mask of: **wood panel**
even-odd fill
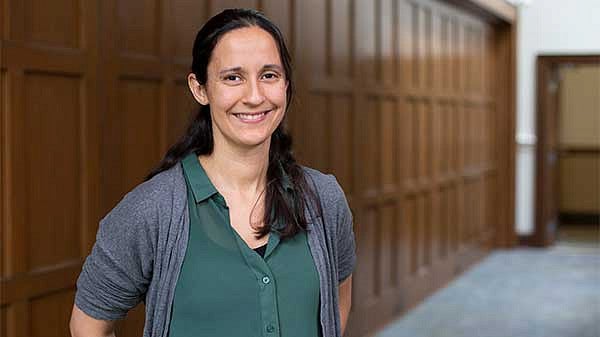
[[[100,6],[100,20],[103,28],[100,33],[102,53],[99,66],[104,70],[103,79],[107,84],[103,92],[104,97],[101,152],[101,211],[106,213],[130,190],[143,181],[144,177],[160,158],[167,146],[168,126],[171,119],[167,117],[167,105],[174,96],[169,94],[174,90],[174,77],[172,64],[174,46],[181,43],[177,39],[171,40],[166,37],[172,29],[169,25],[170,8],[167,1],[157,0],[132,0],[130,1],[101,1]],[[141,335],[144,323],[143,303],[128,314],[127,320],[118,326],[118,333],[125,335]],[[176,115],[184,116],[179,111]],[[132,20],[132,14],[137,18]]]
[[[355,156],[345,160],[352,163],[352,182],[342,181],[355,215],[359,257],[355,280],[355,294],[348,336],[363,336],[412,306],[466,268],[488,251],[500,224],[493,211],[500,200],[493,196],[507,193],[498,184],[498,156],[507,135],[494,130],[495,121],[501,119],[494,94],[496,23],[450,6],[430,1],[308,1],[298,5],[298,48],[295,53],[302,75],[300,100],[305,102],[292,124],[302,160],[346,177],[345,171],[329,164],[333,149],[327,148],[339,138],[347,139],[346,120],[338,118],[338,107],[345,107],[331,97],[345,96],[353,103],[354,113],[351,135]],[[318,131],[322,127],[306,126],[317,120],[336,132]]]
[[[65,242],[78,242],[81,231],[79,225],[83,219],[80,205],[82,184],[79,166],[82,162],[81,153],[81,108],[80,77],[67,77],[56,74],[25,73],[23,80],[26,89],[23,96],[24,106],[23,124],[25,131],[21,136],[25,138],[21,141],[26,144],[19,164],[26,169],[22,174],[23,204],[15,204],[15,214],[24,220],[23,233],[27,249],[26,254],[22,256],[25,272],[31,272],[76,259],[83,254],[79,245],[66,245]],[[59,200],[55,195],[62,195]]]
[[[6,192],[5,167],[6,157],[5,159],[7,141],[6,137],[6,120],[7,88],[6,84],[7,70],[3,60],[3,46],[7,30],[4,24],[7,22],[6,5],[5,0],[0,0],[0,7],[2,10],[0,13],[0,336],[8,336],[8,326],[7,322],[8,306],[4,305],[5,292],[2,282],[6,277],[5,262],[8,252],[4,239],[7,234],[6,217]]]
[[[37,0],[19,1],[4,0],[0,4],[2,10],[0,53],[0,90],[2,154],[1,167],[2,194],[1,221],[2,271],[0,276],[2,336],[64,336],[68,334],[68,320],[73,302],[74,283],[93,239],[99,215],[98,203],[99,141],[97,105],[98,94],[97,61],[97,8],[86,1],[57,1],[51,3]]]
[[[98,1],[62,0],[49,3],[38,0],[0,0],[0,64],[0,136],[2,143],[0,170],[2,198],[0,239],[2,243],[0,321],[1,336],[65,336],[76,277],[93,242],[99,219],[145,176],[166,150],[181,134],[198,106],[188,92],[186,78],[191,61],[192,42],[199,27],[212,15],[227,7],[252,7],[262,10],[280,26],[293,54],[298,97],[287,116],[299,162],[335,174],[345,191],[354,214],[359,262],[354,275],[353,304],[346,336],[366,336],[414,305],[485,255],[493,245],[510,243],[512,220],[513,139],[514,127],[512,83],[514,63],[514,24],[508,20],[506,8],[493,15],[477,1],[468,2],[417,0],[238,0],[218,1],[158,0]],[[139,304],[118,327],[118,335],[142,335],[145,307]],[[53,326],[43,321],[45,312],[52,312]],[[53,197],[60,185],[60,200]]]

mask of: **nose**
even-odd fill
[[[263,89],[260,84],[257,80],[252,80],[248,82],[248,83],[245,95],[243,101],[245,104],[255,106],[261,105],[264,102],[265,98],[264,94]]]

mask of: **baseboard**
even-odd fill
[[[530,235],[518,235],[518,245],[520,246],[524,246],[535,247],[540,246],[538,242],[536,240],[534,235],[532,234],[528,234]]]
[[[564,212],[560,212],[559,215],[559,219],[560,225],[572,225],[570,224],[577,225],[600,225],[600,213],[580,213]]]

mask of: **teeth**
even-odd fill
[[[256,120],[261,118],[268,112],[262,112],[264,113],[254,114],[236,114],[237,117],[246,120]]]

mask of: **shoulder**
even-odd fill
[[[352,218],[351,212],[344,192],[341,186],[333,174],[326,174],[312,168],[302,166],[308,185],[312,187],[320,201],[321,205],[322,213],[325,219],[325,223],[331,226],[337,227],[340,222],[346,222],[347,220]]]
[[[169,169],[159,173],[150,179],[138,185],[125,195],[122,201],[129,203],[133,203],[138,206],[159,206],[164,203],[178,197],[181,197],[181,194],[176,192],[185,192],[186,187],[181,166],[179,163]],[[183,195],[185,198],[185,193]]]
[[[157,174],[149,180],[142,183],[137,186],[127,194],[130,194],[132,198],[148,200],[154,202],[158,202],[178,190],[185,189],[185,182],[182,169],[180,163],[178,163],[170,168]]]
[[[186,187],[181,165],[177,164],[171,168],[160,173],[148,180],[136,186],[122,197],[116,206],[107,214],[103,220],[129,220],[122,222],[129,223],[146,223],[143,225],[153,224],[157,224],[160,217],[171,214],[174,209],[180,209],[184,208],[186,201]]]
[[[303,166],[302,167],[308,182],[315,190],[321,199],[322,203],[325,205],[338,202],[341,198],[345,200],[345,195],[343,190],[336,178],[333,174],[327,174],[315,169]]]

